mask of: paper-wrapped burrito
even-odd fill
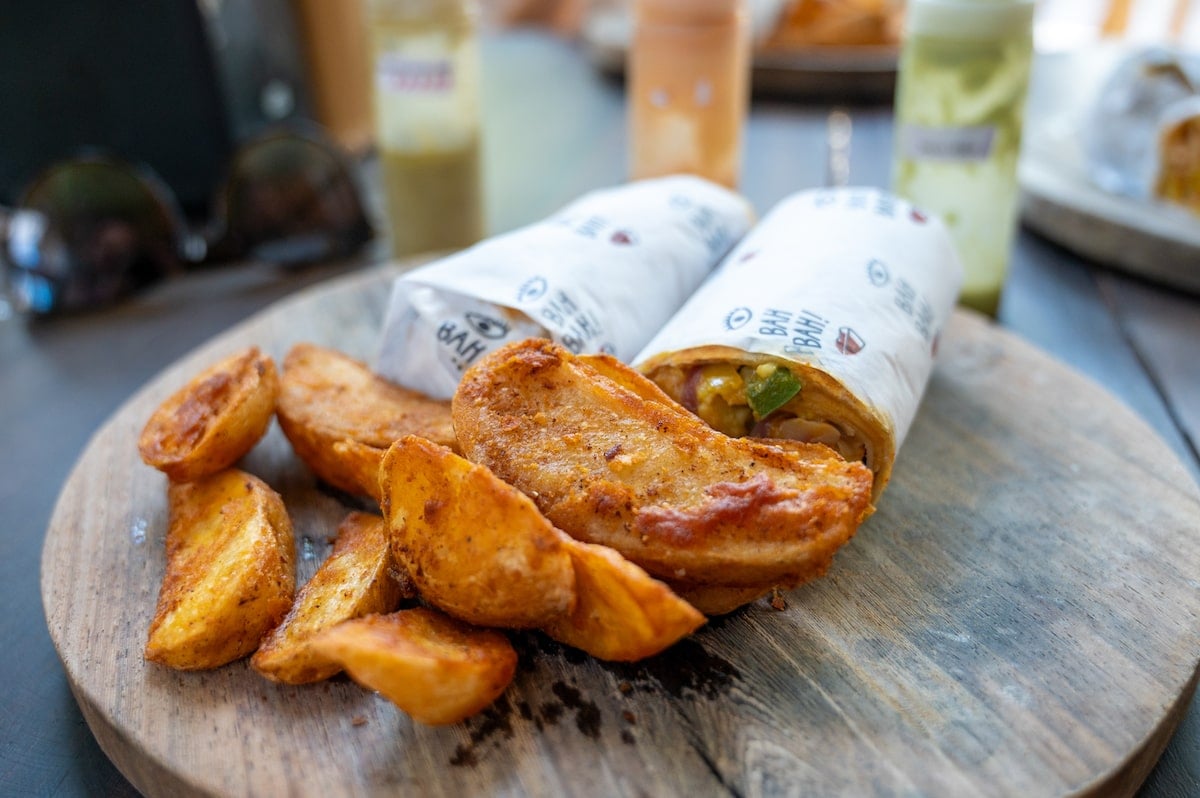
[[[772,209],[636,358],[635,366],[712,426],[730,435],[823,442],[850,459],[864,461],[875,475],[873,494],[877,500],[889,478],[896,453],[910,426],[931,372],[939,333],[953,309],[961,280],[961,267],[944,225],[898,198],[878,190],[849,188],[806,191],[789,197]]]
[[[697,177],[677,176],[637,182],[587,194],[546,220],[487,241],[398,277],[393,286],[375,371],[390,380],[437,398],[451,398],[463,371],[483,355],[508,343],[531,337],[548,337],[576,353],[606,352],[628,362],[685,301],[754,221],[753,209],[742,196]]]

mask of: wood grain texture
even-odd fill
[[[344,679],[304,688],[272,685],[241,662],[207,673],[176,673],[142,662],[141,651],[164,566],[165,480],[136,457],[137,432],[155,406],[204,364],[251,342],[280,359],[293,343],[309,339],[370,360],[386,298],[387,270],[373,270],[311,290],[266,311],[182,359],[130,399],[91,440],[63,489],[43,549],[42,594],[50,631],[83,711],[106,753],[145,794],[382,794],[419,786],[422,795],[509,794],[545,795],[1036,794],[1132,792],[1154,763],[1193,689],[1200,644],[1200,499],[1190,476],[1148,427],[1107,393],[1044,354],[972,315],[957,314],[944,336],[938,368],[879,510],[837,558],[829,577],[788,594],[784,612],[759,603],[708,626],[661,657],[634,665],[602,664],[529,632],[512,636],[522,659],[514,685],[493,708],[466,723],[444,728],[417,727],[390,704]],[[314,572],[346,507],[295,460],[276,426],[241,465],[282,492],[295,523],[302,580]]]

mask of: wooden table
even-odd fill
[[[74,703],[46,629],[38,592],[38,567],[44,533],[59,490],[91,434],[138,388],[166,366],[241,319],[301,288],[360,268],[384,250],[380,241],[364,258],[285,275],[264,264],[192,276],[164,286],[118,308],[49,323],[0,325],[0,508],[5,527],[0,539],[0,636],[8,651],[0,664],[5,689],[0,704],[0,793],[16,795],[124,795],[136,793],[99,749]],[[1099,270],[1024,232],[1016,242],[1011,276],[1001,308],[999,323],[1101,384],[1145,419],[1196,477],[1200,479],[1200,361],[1193,344],[1200,339],[1200,300]],[[597,77],[572,47],[534,34],[519,33],[489,40],[486,47],[487,186],[491,230],[500,232],[540,218],[586,190],[620,181],[624,174],[625,143],[622,88]],[[743,190],[761,211],[794,190],[824,183],[826,108],[765,101],[754,104],[748,135]],[[1150,797],[1200,794],[1200,708],[1193,704],[1141,792]],[[890,110],[853,107],[851,183],[886,185],[891,147]]]

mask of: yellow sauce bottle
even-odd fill
[[[960,303],[994,316],[1004,283],[1017,213],[1018,194],[1017,173],[1025,101],[1031,68],[1034,0],[910,0],[900,61],[895,107],[896,133],[892,189],[918,206],[942,217],[954,239],[965,274]]]
[[[369,25],[373,59],[376,132],[393,255],[398,258],[424,252],[457,249],[477,242],[485,235],[481,164],[481,128],[479,110],[480,61],[475,4],[463,0],[369,0]]]
[[[750,33],[745,0],[634,0],[634,33],[628,61],[628,104],[631,156],[631,178],[640,179],[678,173],[694,174],[735,189],[740,179],[742,135],[749,94]]]

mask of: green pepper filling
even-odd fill
[[[786,368],[776,367],[765,375],[760,374],[761,369],[749,370],[745,377],[745,392],[747,400],[756,420],[761,420],[790,401],[802,388],[802,382]]]

